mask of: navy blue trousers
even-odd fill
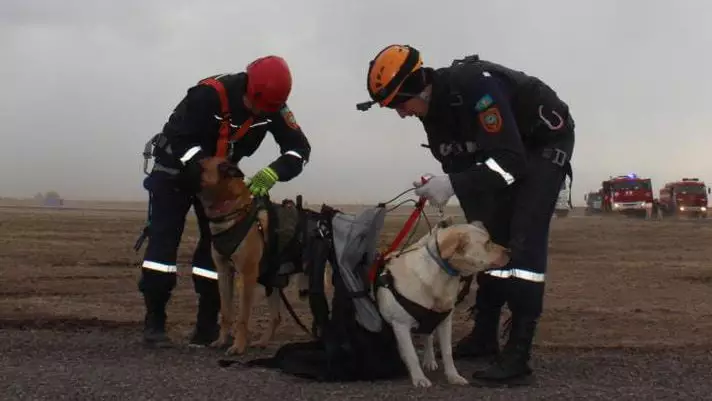
[[[192,258],[192,277],[195,291],[199,294],[218,298],[217,272],[211,254],[211,235],[208,221],[201,202],[195,195],[184,190],[173,177],[161,172],[152,172],[144,181],[144,187],[149,191],[149,218],[148,241],[143,260],[141,277],[139,283],[139,290],[145,294],[167,299],[176,284],[177,260],[178,248],[181,240],[188,211],[193,208],[198,221],[200,237]]]

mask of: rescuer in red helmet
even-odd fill
[[[266,56],[251,62],[244,72],[208,77],[187,90],[187,94],[177,106],[160,133],[153,137],[147,147],[153,146],[153,150],[146,157],[155,156],[154,166],[143,184],[149,192],[149,218],[145,231],[149,240],[143,259],[139,290],[143,293],[146,309],[144,328],[144,339],[147,344],[158,346],[170,345],[165,333],[166,314],[165,307],[176,284],[176,261],[187,212],[193,205],[200,231],[200,239],[192,257],[192,276],[195,290],[199,297],[196,325],[190,343],[195,346],[207,345],[218,337],[217,319],[220,305],[216,271],[211,254],[211,238],[209,226],[201,202],[195,195],[201,190],[202,171],[200,160],[213,156],[221,156],[236,164],[242,157],[253,155],[269,130],[280,148],[281,155],[249,179],[248,186],[253,195],[265,195],[277,181],[288,181],[300,174],[310,155],[310,144],[286,103],[292,89],[292,76],[285,60],[277,56]]]

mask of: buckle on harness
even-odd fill
[[[561,167],[565,166],[568,156],[567,152],[557,148],[548,148],[543,151],[542,155],[546,158],[550,160],[555,164]]]
[[[146,143],[144,147],[144,151],[141,153],[144,159],[143,166],[143,171],[145,175],[149,175],[148,167],[148,163],[150,159],[154,156],[155,147],[162,146],[162,144],[159,144],[159,140],[164,139],[162,133],[157,133],[149,139]]]

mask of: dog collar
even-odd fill
[[[426,247],[427,252],[446,273],[451,276],[459,276],[460,272],[456,269],[446,260],[442,258],[439,246],[437,240],[437,231],[435,234],[435,239],[434,243],[435,243],[436,252],[432,250],[428,243]]]

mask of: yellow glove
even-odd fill
[[[249,180],[248,187],[251,193],[256,196],[261,196],[266,195],[271,188],[272,188],[279,178],[275,171],[269,167],[265,167],[259,171]]]

